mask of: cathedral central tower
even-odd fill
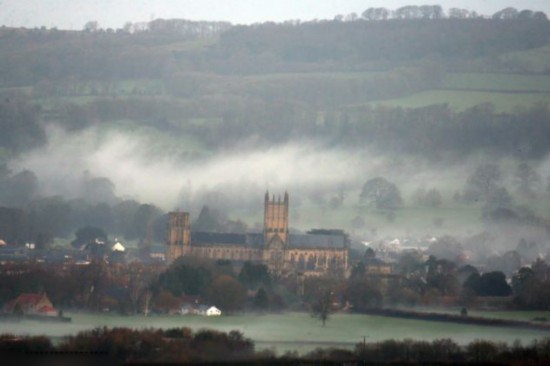
[[[179,257],[188,253],[190,249],[191,229],[189,213],[183,212],[171,212],[169,215],[169,219],[167,241],[166,259],[170,262]]]
[[[274,241],[278,241],[285,249],[288,245],[289,234],[288,227],[289,199],[288,194],[285,192],[283,200],[282,201],[280,195],[276,201],[275,196],[270,201],[269,197],[269,193],[266,191],[264,205],[264,246],[270,246]]]

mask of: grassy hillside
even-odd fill
[[[109,146],[105,141],[126,144],[132,147],[116,164],[136,167],[136,176],[118,178],[112,189],[119,197],[126,194],[123,181],[149,181],[153,187],[139,187],[146,197],[134,192],[136,199],[176,207],[186,184],[201,192],[191,204],[193,210],[231,185],[238,194],[233,200],[213,201],[232,217],[254,225],[259,216],[234,177],[278,190],[293,189],[293,217],[293,225],[303,230],[313,227],[336,227],[365,236],[375,233],[380,235],[475,232],[482,227],[480,205],[466,206],[451,199],[461,189],[474,167],[497,157],[514,161],[502,170],[510,178],[518,161],[529,161],[541,177],[540,198],[545,192],[549,170],[543,162],[550,150],[550,108],[530,107],[550,102],[549,53],[550,23],[546,20],[440,19],[394,19],[387,21],[333,21],[239,26],[181,23],[180,31],[172,29],[169,21],[160,28],[129,32],[68,32],[53,30],[0,28],[0,164],[1,204],[28,207],[43,195],[59,193],[42,168],[52,163],[39,155],[55,152],[56,146],[92,136],[76,165]],[[379,174],[393,180],[403,192],[404,205],[392,214],[358,206],[358,189],[365,181]],[[282,171],[301,162],[299,173],[289,169],[273,179],[257,175],[258,159],[246,160],[256,152],[277,152],[291,146],[316,146],[313,155],[329,150],[338,157],[328,164],[320,158],[301,161],[302,156],[275,157],[268,162]],[[412,202],[412,192],[423,184],[441,191],[445,200],[440,208],[421,207]],[[340,206],[330,201],[338,194],[334,178],[339,174],[354,187]],[[543,200],[519,202],[512,183],[503,184],[518,202],[547,217],[550,210]],[[369,159],[400,160],[402,165],[380,172],[371,169]],[[300,177],[319,168],[328,170],[302,187]],[[229,156],[234,165],[220,173],[210,169]],[[50,125],[65,130],[62,140],[52,144]],[[346,159],[349,153],[366,155],[358,166]],[[455,168],[463,173],[450,182],[444,173]],[[26,185],[19,184],[17,173],[28,168]],[[344,166],[348,171],[331,175],[331,164]],[[169,181],[172,193],[156,194]],[[49,233],[55,237],[75,230],[70,228]],[[312,198],[308,191],[319,190],[324,199]],[[105,226],[101,215],[88,215]],[[108,169],[90,174],[111,175]],[[34,165],[22,163],[29,154]],[[58,229],[70,225],[60,220]],[[407,165],[416,168],[403,173]],[[11,197],[24,197],[18,203]]]
[[[487,91],[517,93],[538,93],[550,92],[550,75],[540,74],[493,73],[450,73],[446,74],[441,89],[456,90]]]
[[[506,113],[512,113],[518,108],[529,108],[535,105],[542,103],[548,104],[550,100],[550,93],[511,93],[472,91],[430,90],[399,98],[373,102],[369,105],[376,106],[380,105],[389,107],[418,108],[438,104],[446,104],[456,111],[463,111],[480,104],[488,103],[492,104],[497,112]]]

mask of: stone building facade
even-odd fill
[[[343,274],[348,270],[348,237],[342,230],[313,230],[305,234],[295,234],[289,233],[289,197],[287,193],[283,197],[271,198],[266,191],[264,202],[264,224],[263,233],[248,233],[244,234],[226,233],[192,232],[190,222],[189,213],[181,212],[173,212],[169,214],[169,220],[167,240],[166,257],[169,262],[181,256],[193,256],[202,258],[230,260],[234,262],[242,262],[249,261],[266,264],[271,271],[282,275],[299,272],[305,275],[318,275],[326,273]]]

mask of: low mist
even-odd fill
[[[304,230],[315,227],[343,228],[360,237],[370,236],[374,233],[385,236],[446,234],[457,235],[463,240],[483,230],[492,231],[492,239],[484,243],[485,255],[512,249],[516,246],[520,237],[532,238],[541,244],[545,235],[542,229],[523,224],[521,230],[507,224],[511,231],[503,235],[503,226],[485,226],[480,216],[454,221],[460,214],[445,216],[442,227],[435,227],[433,221],[450,209],[457,212],[452,196],[463,190],[465,183],[477,166],[487,162],[497,163],[502,171],[502,184],[514,195],[514,170],[518,162],[511,158],[502,157],[497,160],[485,155],[473,155],[463,160],[449,159],[436,162],[420,157],[378,153],[364,149],[333,148],[311,140],[294,141],[284,144],[263,147],[261,143],[248,143],[220,151],[211,151],[198,157],[179,153],[174,147],[158,148],[160,137],[137,132],[95,127],[76,133],[69,133],[56,127],[49,127],[47,146],[26,154],[11,163],[10,169],[15,172],[27,169],[35,173],[38,179],[39,195],[43,197],[59,195],[69,198],[88,198],[95,193],[86,192],[86,179],[93,177],[106,178],[112,182],[117,199],[132,199],[144,203],[152,203],[166,211],[177,209],[190,212],[195,219],[204,205],[219,210],[233,219],[246,221],[251,229],[260,225],[264,192],[268,191],[276,197],[287,191],[290,195],[292,226]],[[386,178],[399,188],[405,207],[415,207],[415,193],[419,190],[439,189],[444,199],[440,210],[420,211],[412,216],[406,209],[396,211],[396,219],[367,212],[359,203],[359,195],[364,182],[379,176]],[[550,164],[545,159],[532,167],[545,177]],[[360,228],[354,228],[352,220],[359,217],[366,223]],[[332,208],[331,201],[340,196],[341,202]],[[182,142],[181,151],[187,147]],[[417,218],[418,213],[426,217]]]
[[[41,195],[78,196],[80,183],[85,172],[98,177],[107,177],[116,185],[116,195],[153,203],[167,210],[178,208],[185,209],[182,204],[189,204],[195,195],[206,196],[213,191],[227,195],[236,195],[240,201],[245,196],[259,202],[266,189],[276,194],[282,194],[285,190],[292,194],[296,191],[321,190],[333,190],[343,183],[356,189],[370,175],[387,173],[389,159],[358,151],[326,148],[317,143],[302,141],[264,148],[249,147],[218,152],[209,157],[197,160],[175,157],[169,153],[151,153],[146,147],[150,142],[148,136],[132,136],[118,131],[105,134],[97,129],[90,129],[77,134],[69,134],[57,128],[49,128],[47,147],[25,154],[11,165],[13,171],[27,169],[33,171],[39,178]]]

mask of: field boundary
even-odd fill
[[[481,88],[454,88],[436,88],[430,90],[439,91],[446,91],[469,92],[479,92],[488,93],[509,94],[550,94],[550,90],[521,90],[499,89],[493,89],[489,88],[485,89]]]
[[[550,324],[518,320],[475,317],[464,315],[447,314],[443,313],[421,312],[409,310],[387,309],[371,309],[363,312],[364,313],[370,315],[409,319],[444,322],[450,322],[462,324],[470,324],[487,326],[506,327],[512,327],[550,331]]]

